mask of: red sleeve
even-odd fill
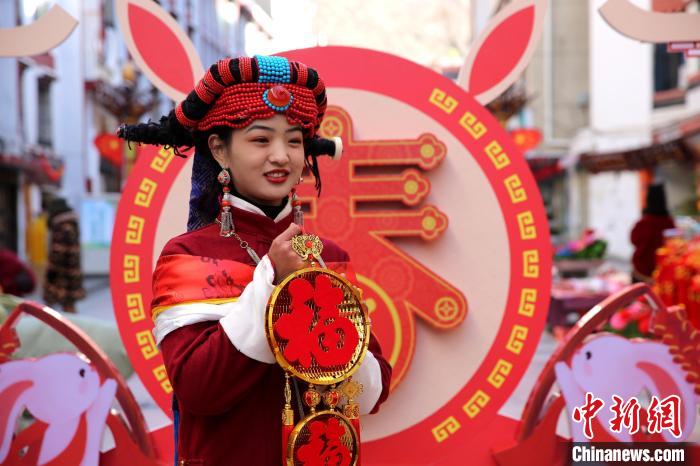
[[[270,369],[271,365],[254,360],[239,352],[231,342],[218,321],[209,321],[185,326],[168,334],[161,343],[160,347],[168,374],[178,399],[184,409],[196,415],[213,415],[222,413],[230,409],[248,393],[255,388]]]
[[[376,359],[380,366],[382,383],[382,390],[379,399],[371,411],[371,414],[378,412],[380,405],[388,398],[391,381],[392,372],[392,368],[386,359],[383,357],[381,348],[379,343],[375,336],[372,333],[370,340],[369,346],[368,348]]]

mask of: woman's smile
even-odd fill
[[[289,171],[282,169],[275,169],[264,173],[264,176],[268,182],[276,184],[281,184],[286,182],[289,176]]]

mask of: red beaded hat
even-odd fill
[[[239,128],[247,126],[254,120],[270,118],[278,113],[284,113],[290,123],[301,127],[306,138],[314,137],[327,106],[325,86],[315,70],[299,62],[291,62],[282,57],[268,56],[255,56],[223,59],[212,65],[193,91],[176,108],[176,116],[180,124],[187,128],[198,131],[206,131],[217,126],[225,126]]]

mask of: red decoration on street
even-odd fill
[[[297,278],[289,284],[289,292],[292,300],[290,313],[281,316],[274,326],[275,331],[280,338],[289,341],[283,350],[284,357],[291,363],[299,362],[306,370],[312,366],[312,355],[320,367],[328,368],[345,365],[350,361],[359,341],[359,334],[351,321],[339,313],[338,306],[343,301],[343,293],[341,289],[333,287],[329,278],[320,274],[316,279],[315,289],[307,279]],[[319,309],[316,321],[314,310],[306,303],[312,299]]]
[[[177,27],[177,21],[162,14],[159,6],[143,0],[118,1],[115,6],[119,17],[121,28],[133,57],[140,69],[152,80],[168,88],[168,96],[177,100],[186,95],[192,88],[192,83],[200,78],[203,73],[203,68],[194,48],[183,31]],[[155,36],[159,40],[152,40]]]
[[[296,455],[297,459],[304,466],[349,466],[351,461],[352,455],[349,449],[341,443],[341,438],[346,431],[337,418],[330,418],[326,423],[322,421],[314,421],[308,426],[311,433],[310,441],[305,445],[300,447]]]
[[[95,138],[94,143],[102,157],[110,162],[116,167],[122,167],[123,151],[123,145],[124,141],[112,134],[102,133]]]
[[[542,135],[540,131],[536,129],[517,129],[510,132],[511,135],[516,145],[521,151],[526,152],[535,148],[539,145],[542,139]]]
[[[42,157],[38,159],[39,167],[41,168],[42,172],[47,178],[50,182],[56,183],[60,181],[63,175],[64,171],[63,164],[56,168],[55,169],[46,157]]]
[[[534,26],[535,10],[534,6],[529,6],[514,14],[496,28],[492,32],[482,44],[474,62],[474,73],[470,76],[469,85],[470,92],[477,95],[487,90],[495,84],[504,79],[521,59],[529,43]]]

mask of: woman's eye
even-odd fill
[[[293,139],[288,142],[291,144],[300,144],[302,143],[301,139]]]
[[[259,138],[255,138],[253,141],[257,143],[267,143],[268,141],[268,139],[263,137],[257,137]]]

